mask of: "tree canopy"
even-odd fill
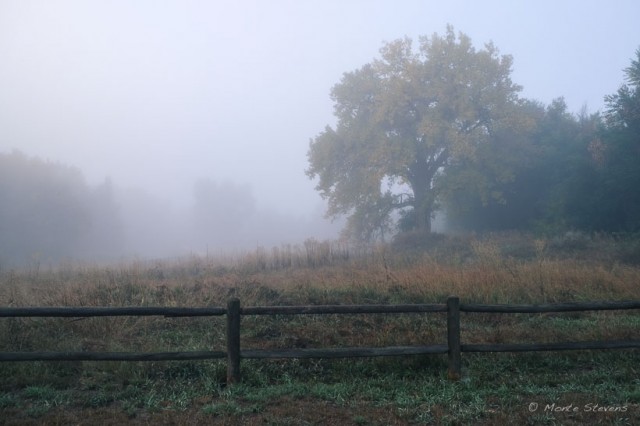
[[[417,51],[412,47],[412,39],[406,38],[385,44],[380,51],[380,57],[354,71],[346,73],[331,92],[337,124],[334,128],[328,126],[309,144],[307,176],[319,179],[316,188],[329,203],[328,216],[348,215],[347,233],[354,238],[371,239],[388,229],[391,223],[392,212],[399,211],[407,228],[430,231],[432,218],[442,194],[453,186],[471,182],[484,199],[500,198],[501,194],[495,190],[497,182],[513,179],[513,171],[509,162],[498,162],[500,156],[492,156],[494,170],[480,179],[473,175],[460,173],[456,179],[449,179],[446,171],[457,163],[479,159],[493,143],[501,143],[527,124],[520,116],[519,86],[511,82],[512,57],[500,54],[491,42],[476,50],[468,36],[462,33],[456,35],[450,25],[444,36],[421,37]]]

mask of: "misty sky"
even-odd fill
[[[354,70],[376,57],[383,41],[445,32],[447,23],[470,36],[477,48],[492,40],[502,53],[514,55],[513,81],[525,87],[521,95],[547,103],[563,95],[573,113],[586,104],[590,113],[604,108],[603,97],[616,91],[623,80],[623,73],[640,44],[640,4],[637,0],[569,1],[487,1],[237,0],[233,1],[157,0],[0,0],[0,153],[18,149],[29,155],[80,167],[90,184],[100,183],[108,175],[116,185],[142,187],[156,194],[183,203],[191,201],[194,182],[200,178],[250,184],[259,205],[288,213],[303,214],[319,207],[320,199],[304,173],[309,140],[334,121],[329,93],[344,72]]]

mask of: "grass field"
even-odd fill
[[[448,381],[446,355],[340,360],[243,360],[243,383],[225,386],[226,364],[221,361],[128,362],[32,362],[0,364],[0,422],[4,424],[312,424],[640,424],[640,353],[636,350],[463,354],[463,378],[457,382]],[[53,268],[35,264],[21,271],[0,270],[0,306],[225,306],[229,298],[238,296],[245,307],[262,305],[444,303],[448,295],[458,295],[463,303],[541,303],[640,299],[640,245],[637,240],[575,234],[545,240],[523,235],[505,234],[480,237],[408,236],[396,244],[365,249],[308,240],[303,246],[288,246],[222,257],[123,263],[106,267],[70,263]],[[0,351],[166,351],[225,350],[225,318],[116,317],[112,318],[0,318]],[[411,345],[446,343],[445,314],[317,315],[242,318],[242,346],[246,348],[274,348]],[[463,314],[462,343],[526,343],[563,341],[640,339],[640,311],[609,311],[559,314]]]

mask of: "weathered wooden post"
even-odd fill
[[[240,382],[240,300],[236,298],[228,300],[227,309],[227,384],[229,385]]]
[[[455,296],[452,296],[447,299],[447,321],[448,343],[448,360],[449,364],[448,369],[448,379],[456,381],[461,379],[461,354],[460,331],[460,303],[459,298]]]

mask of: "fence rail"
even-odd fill
[[[640,301],[608,301],[606,302],[586,302],[564,303],[549,304],[529,305],[497,305],[475,304],[460,304],[460,310],[465,312],[486,313],[538,313],[561,312],[590,311],[617,310],[640,309]]]
[[[446,312],[447,308],[445,304],[405,304],[403,305],[322,305],[300,306],[279,306],[257,307],[247,307],[240,310],[242,315],[291,315],[314,314],[365,314],[388,313],[416,313],[439,312]]]
[[[478,313],[541,313],[640,309],[640,301],[596,302],[520,305],[461,304],[457,296],[448,297],[446,304],[362,305],[263,306],[241,307],[239,299],[230,299],[226,307],[183,308],[161,307],[42,307],[0,308],[0,317],[94,317],[117,316],[154,316],[177,317],[226,316],[226,351],[156,352],[143,353],[131,352],[0,352],[0,362],[22,361],[173,361],[219,359],[227,358],[227,382],[231,384],[240,381],[240,359],[310,358],[339,358],[447,354],[449,362],[448,377],[454,381],[461,377],[461,352],[510,352],[618,349],[640,348],[640,340],[509,344],[462,344],[460,337],[461,312]],[[306,349],[242,349],[240,342],[241,317],[253,315],[369,314],[431,313],[446,312],[447,320],[447,343],[417,346],[320,348]]]
[[[0,361],[165,361],[167,360],[174,361],[220,359],[227,357],[227,353],[223,351],[191,351],[189,352],[160,352],[148,353],[126,352],[0,352]]]
[[[0,317],[93,317],[116,316],[154,316],[177,317],[218,316],[226,315],[226,309],[221,307],[189,308],[159,307],[22,307],[20,308],[0,308]]]

